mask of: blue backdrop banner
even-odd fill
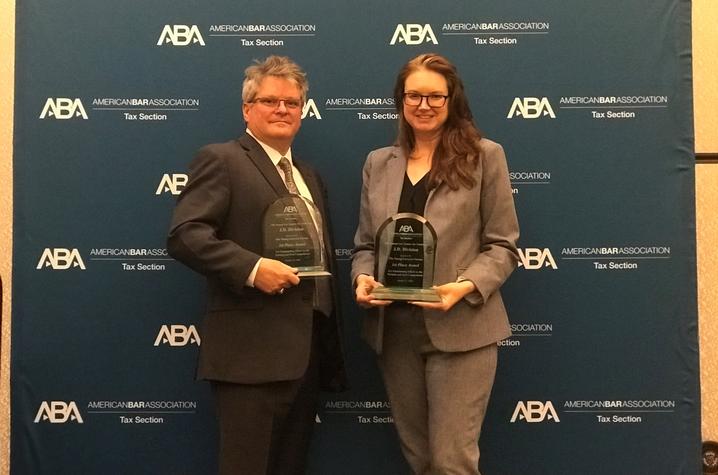
[[[12,391],[11,468],[13,474],[215,474],[217,431],[208,384],[193,381],[204,299],[204,280],[168,256],[164,240],[174,202],[187,180],[187,166],[198,147],[242,134],[241,89],[244,67],[272,53],[291,56],[307,71],[311,88],[294,150],[318,169],[328,184],[344,313],[346,350],[352,390],[322,400],[311,455],[311,474],[396,474],[405,472],[386,397],[371,350],[359,339],[360,310],[353,302],[349,279],[349,252],[357,220],[362,165],[368,152],[395,140],[397,115],[391,92],[400,66],[421,52],[441,52],[459,67],[479,129],[505,147],[521,229],[520,266],[503,288],[514,335],[500,343],[498,374],[481,438],[483,474],[697,474],[700,469],[700,415],[696,296],[690,2],[682,0],[577,1],[473,0],[438,1],[173,1],[27,0],[17,3]]]

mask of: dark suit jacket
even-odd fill
[[[308,364],[312,334],[314,281],[310,278],[303,278],[298,286],[287,289],[283,295],[268,295],[244,284],[262,253],[262,222],[264,210],[279,197],[288,193],[282,178],[260,145],[251,136],[245,135],[234,141],[204,146],[191,163],[188,183],[178,199],[168,237],[168,250],[170,255],[206,277],[208,286],[208,304],[201,332],[202,343],[200,349],[197,378],[247,384],[298,379],[303,375]],[[341,331],[337,309],[336,289],[333,287],[334,311],[330,318],[317,319],[320,326],[322,355],[321,364],[323,389],[342,390],[346,384],[340,340]],[[325,190],[318,175],[307,165],[295,159],[294,164],[300,171],[324,219],[324,234],[328,253],[332,250],[329,229]],[[330,271],[334,272],[330,255]]]
[[[519,230],[504,152],[500,145],[487,139],[482,139],[480,160],[473,174],[478,184],[470,190],[463,187],[453,191],[444,183],[431,191],[426,203],[424,216],[433,226],[437,234],[434,284],[439,285],[455,281],[461,276],[473,282],[477,290],[467,295],[446,313],[424,309],[426,328],[433,345],[440,350],[450,352],[470,350],[494,343],[511,335],[510,328],[499,288],[517,266],[518,256],[516,245],[519,235]],[[364,167],[359,226],[355,234],[352,267],[352,282],[360,274],[374,275],[374,239],[379,226],[389,217],[397,213],[407,162],[405,155],[399,147],[387,147],[370,152]],[[368,312],[364,320],[363,336],[378,353],[382,351],[384,310],[375,308]]]

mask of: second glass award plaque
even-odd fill
[[[413,213],[399,213],[389,218],[380,226],[375,239],[375,276],[384,285],[373,290],[372,294],[379,300],[396,300],[437,302],[441,301],[436,291],[432,289],[433,283],[436,243],[437,239],[435,230],[424,217]]]
[[[306,277],[326,276],[331,275],[327,270],[322,235],[316,231],[321,228],[321,214],[314,203],[298,195],[293,194],[281,197],[269,206],[265,212],[263,223],[263,256],[269,258],[281,261],[285,264],[299,269],[298,277]]]

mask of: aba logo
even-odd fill
[[[513,102],[507,117],[510,119],[519,116],[525,119],[536,119],[542,117],[548,116],[551,118],[557,118],[547,98],[526,97],[522,98],[516,97]]]
[[[67,403],[63,401],[44,401],[41,405],[34,420],[34,423],[44,422],[46,421],[55,424],[59,424],[69,422],[83,423],[82,417],[74,401]]]
[[[407,25],[398,24],[390,43],[390,45],[394,45],[398,42],[403,42],[407,45],[418,45],[426,42],[430,42],[434,44],[439,44],[429,23],[424,25],[416,24],[405,24]]]
[[[84,120],[88,119],[86,111],[80,99],[78,98],[73,99],[67,98],[48,98],[39,117],[40,119],[44,119],[50,117],[60,120],[66,120],[80,117]]]
[[[174,46],[187,46],[198,42],[201,46],[206,46],[201,34],[197,26],[193,25],[189,26],[185,25],[165,25],[157,43],[158,46],[162,46],[168,43]]]
[[[186,185],[188,180],[188,175],[184,174],[164,174],[156,190],[155,194],[158,195],[169,192],[173,195],[179,195]]]
[[[550,267],[553,269],[557,269],[556,263],[549,249],[549,248],[540,249],[538,248],[526,248],[524,249],[518,249],[519,256],[520,258],[519,267],[523,267],[528,270],[537,270],[546,267]]]
[[[45,248],[35,269],[42,269],[49,266],[54,270],[66,270],[72,268],[78,267],[82,270],[87,270],[78,250],[75,248],[71,249],[61,248]]]
[[[292,205],[288,205],[284,207],[284,213],[298,213],[298,210],[296,206]]]
[[[539,423],[547,420],[551,420],[557,423],[560,422],[558,415],[550,401],[543,402],[539,401],[519,401],[517,405],[510,421],[511,423],[515,423],[517,421],[525,421],[528,423]]]
[[[179,346],[185,346],[189,344],[194,344],[198,346],[202,343],[194,325],[187,326],[183,325],[163,325],[160,330],[155,340],[154,346],[167,345],[174,347]]]
[[[317,119],[317,120],[321,120],[322,118],[314,100],[313,99],[309,99],[304,105],[302,110],[302,114],[301,118],[304,119],[307,117],[313,117]]]
[[[413,233],[414,231],[413,227],[410,225],[403,225],[399,227],[399,232],[402,233]]]

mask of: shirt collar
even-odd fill
[[[260,140],[253,134],[248,127],[245,132],[252,137],[258,142],[270,159],[274,165],[276,167],[283,156],[287,158],[292,165],[293,165],[291,148],[290,147],[285,155],[283,155],[279,152],[270,146],[266,144]]]

